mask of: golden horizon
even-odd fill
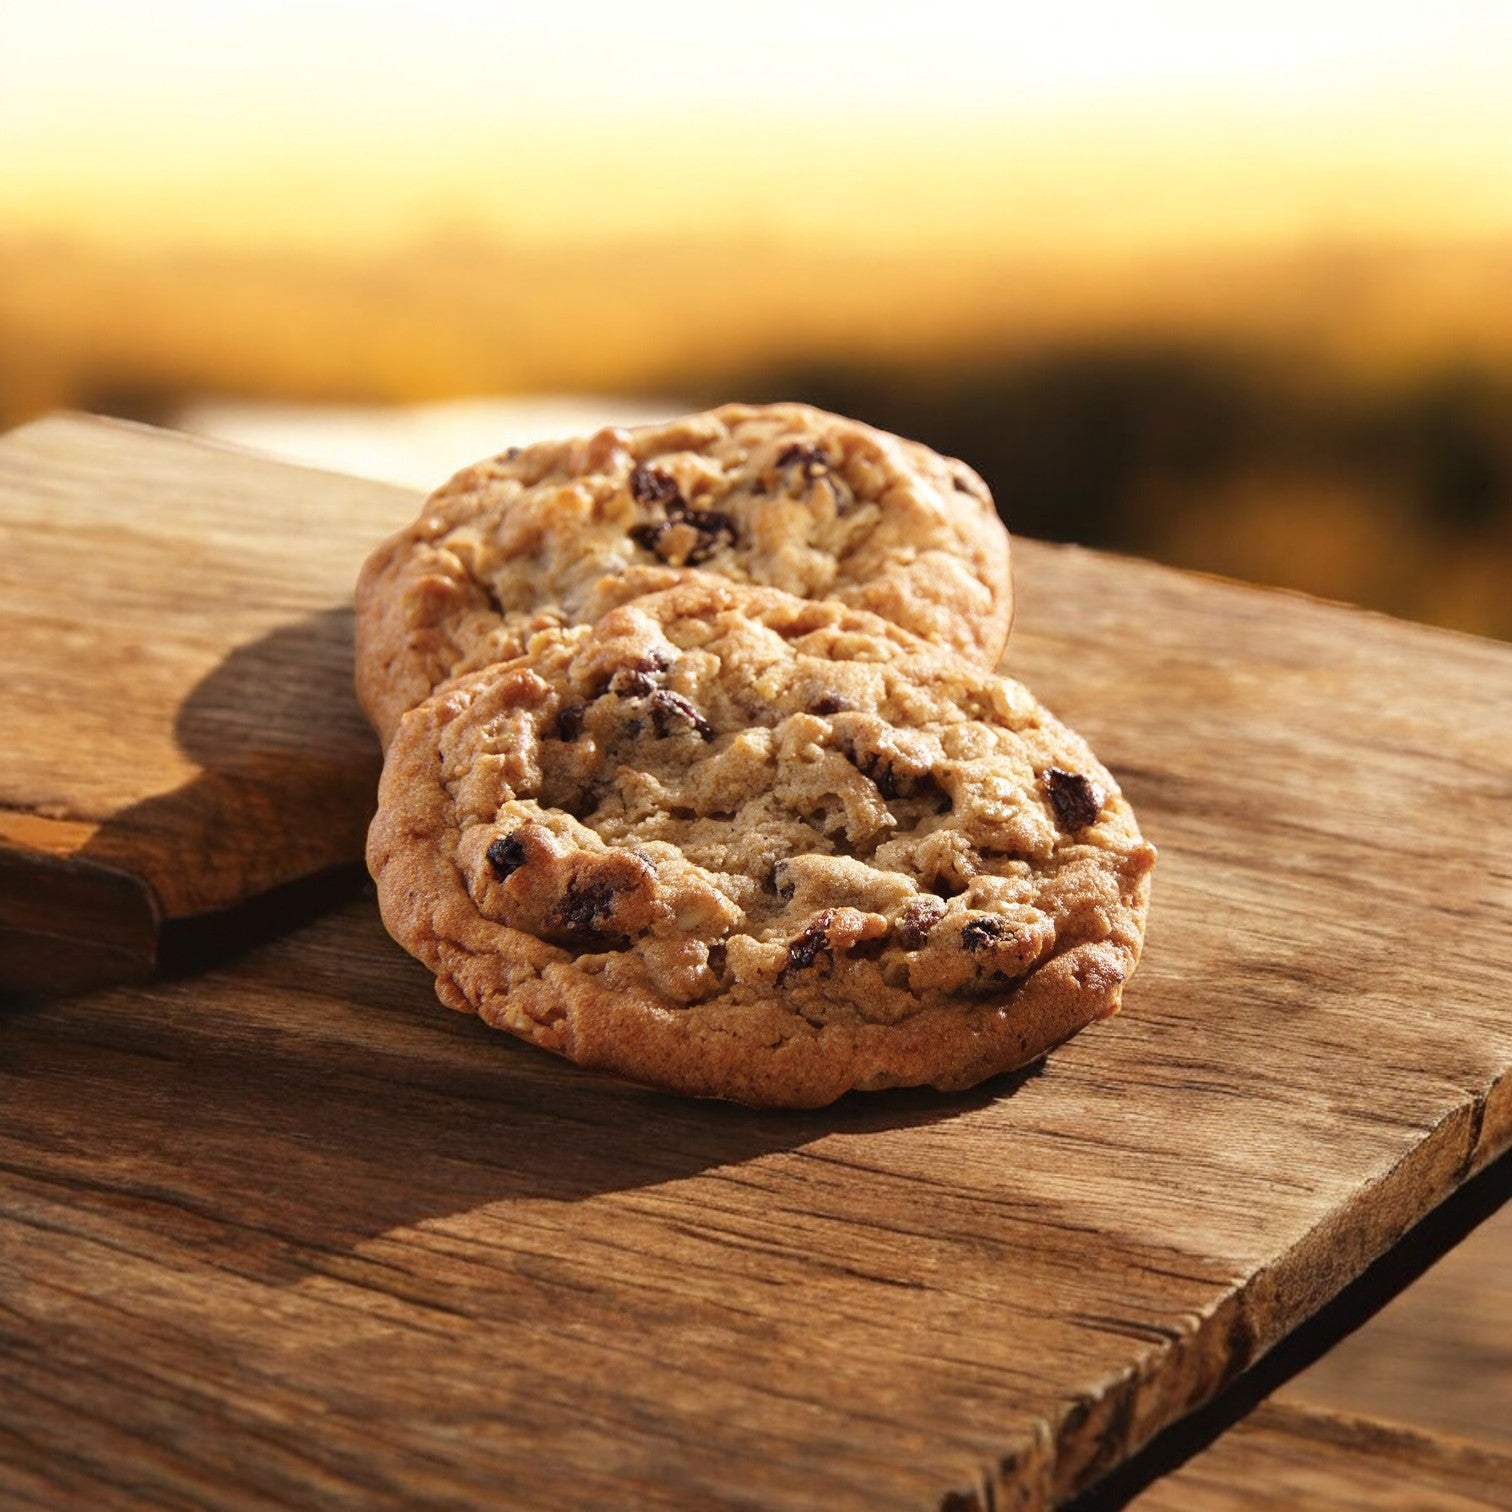
[[[572,0],[543,9],[433,0],[422,30],[395,0],[365,6],[156,3],[143,12],[93,0],[18,0],[0,28],[0,234],[80,236],[119,247],[388,248],[457,231],[525,247],[662,238],[747,239],[794,247],[1080,255],[1281,247],[1342,240],[1424,243],[1512,236],[1512,13],[1359,2],[1322,7],[1275,0],[1260,13],[1155,0],[1134,21],[1111,0],[1080,7],[1076,18],[936,0],[925,26],[908,6],[778,5],[760,28],[717,7],[653,0],[636,9]]]

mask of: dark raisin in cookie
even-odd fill
[[[1019,685],[861,611],[705,576],[612,610],[595,624],[541,630],[524,656],[457,680],[404,718],[390,748],[368,852],[385,920],[394,937],[436,972],[441,1000],[581,1063],[676,1091],[771,1106],[820,1106],[849,1090],[920,1084],[957,1089],[1023,1064],[1115,1008],[1139,956],[1154,856],[1113,780],[1084,744]]]
[[[399,718],[450,678],[522,654],[533,631],[550,624],[591,623],[612,606],[700,571],[866,609],[992,667],[1006,644],[1012,611],[1008,539],[983,482],[968,468],[913,443],[805,406],[761,406],[734,405],[667,424],[514,450],[464,471],[431,497],[418,521],[380,546],[365,565],[357,590],[357,679],[362,702],[386,745]]]

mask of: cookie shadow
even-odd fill
[[[437,1005],[424,968],[394,961],[371,902],[363,899],[312,930],[260,953],[257,970],[57,1002],[0,1021],[0,1052],[27,1095],[0,1120],[26,1138],[25,1107],[35,1103],[45,1128],[60,1098],[74,1108],[67,1145],[38,1146],[48,1168],[182,1258],[213,1251],[216,1263],[270,1284],[293,1284],[388,1234],[465,1217],[468,1230],[507,1231],[542,1203],[572,1207],[608,1196],[671,1186],[828,1140],[841,1160],[848,1140],[941,1124],[1011,1095],[1040,1072],[1037,1066],[954,1095],[915,1090],[851,1095],[817,1112],[762,1111],[659,1094],[581,1069]]]
[[[354,610],[335,606],[281,626],[232,651],[194,686],[175,713],[172,734],[178,750],[201,769],[193,780],[130,806],[106,819],[78,854],[80,860],[139,879],[149,897],[141,920],[131,927],[129,945],[79,960],[64,989],[199,972],[279,935],[356,895],[364,881],[363,850],[381,768],[381,752],[358,704],[353,686]]]
[[[469,1214],[517,1212],[532,1203],[570,1204],[682,1182],[817,1143],[943,1123],[1015,1092],[1038,1067],[957,1095],[914,1090],[848,1096],[823,1111],[775,1112],[666,1096],[585,1071],[437,1005],[430,976],[385,935],[360,860],[382,758],[352,692],[353,611],[338,607],[280,628],[232,652],[191,690],[175,717],[174,740],[202,770],[189,784],[130,807],[101,827],[84,854],[106,867],[145,869],[171,897],[177,868],[225,870],[235,904],[169,918],[154,945],[154,987],[39,1005],[0,1022],[0,1035],[39,1103],[85,1086],[67,1148],[49,1152],[63,1175],[128,1208],[157,1242],[183,1252],[213,1247],[220,1263],[274,1284],[298,1281],[384,1235]],[[233,973],[217,969],[256,946],[257,956]]]

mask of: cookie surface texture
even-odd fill
[[[402,715],[450,678],[520,655],[533,631],[552,624],[590,623],[616,604],[700,572],[863,608],[990,667],[1001,658],[1013,616],[1008,540],[986,487],[971,469],[920,445],[804,405],[730,405],[670,423],[515,450],[465,470],[431,496],[418,520],[380,546],[367,561],[357,588],[357,678],[359,697],[385,745]]]
[[[954,1090],[1028,1063],[1093,1020],[1112,1014],[1139,956],[1154,856],[1113,780],[1084,744],[1021,687],[860,611],[703,577],[612,610],[597,623],[538,631],[523,657],[456,680],[404,719],[389,750],[367,856],[389,932],[435,972],[441,1001],[585,1065],[677,1092],[767,1106],[822,1106],[849,1090],[926,1084]]]

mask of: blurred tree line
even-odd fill
[[[968,460],[990,484],[1005,520],[1014,532],[1155,557],[1187,567],[1288,586],[1456,628],[1512,639],[1512,373],[1472,364],[1446,365],[1373,379],[1239,351],[1189,346],[1079,345],[993,362],[933,364],[896,370],[831,366],[774,373],[739,390],[759,398],[798,397],[913,437]]]

